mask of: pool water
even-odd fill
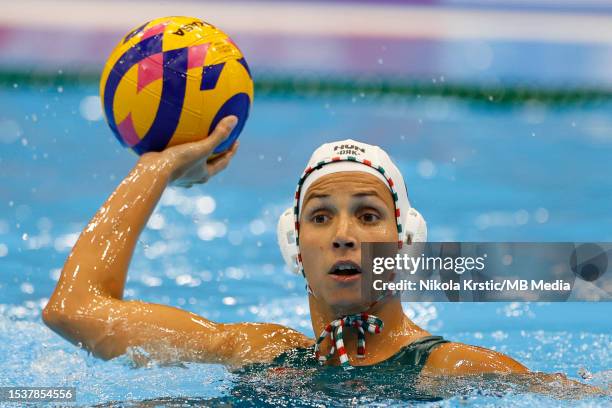
[[[390,152],[405,175],[411,200],[428,221],[431,240],[498,241],[612,241],[612,182],[609,172],[612,149],[612,102],[546,105],[534,101],[513,105],[414,96],[375,98],[357,94],[353,96],[257,96],[236,157],[228,169],[203,187],[167,189],[139,242],[130,270],[125,297],[178,306],[219,322],[268,321],[288,325],[312,336],[303,279],[286,271],[276,244],[275,228],[278,215],[291,204],[295,183],[312,150],[322,142],[347,138],[378,144]],[[300,405],[404,405],[423,396],[410,391],[411,380],[401,373],[373,371],[365,375],[377,379],[378,385],[365,393],[349,374],[312,372],[283,374],[230,372],[222,366],[199,364],[135,368],[126,356],[104,363],[69,344],[42,324],[40,314],[53,289],[66,256],[82,228],[136,161],[136,156],[121,147],[99,115],[95,86],[38,88],[18,84],[0,89],[0,358],[0,385],[76,386],[80,405],[122,401],[129,406],[237,404]],[[573,303],[405,304],[405,312],[425,328],[448,339],[487,347],[509,354],[533,370],[564,373],[577,380],[581,370],[590,373],[587,383],[604,386],[612,381],[612,303]],[[589,398],[578,401],[561,401],[540,395],[511,392],[487,392],[485,382],[477,382],[433,404],[445,406],[537,406],[566,405],[599,406],[612,403],[611,399]]]

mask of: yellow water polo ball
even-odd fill
[[[152,20],[130,31],[113,50],[104,67],[100,85],[100,95],[106,120],[121,144],[140,154],[151,151],[160,151],[169,146],[199,140],[209,135],[223,116],[234,115],[238,117],[238,122],[230,135],[214,152],[220,153],[228,149],[240,134],[248,117],[253,99],[253,82],[249,68],[241,51],[227,34],[211,24],[197,18],[173,16]]]

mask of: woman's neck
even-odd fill
[[[348,326],[343,329],[343,341],[351,365],[371,365],[387,359],[394,355],[404,346],[419,338],[430,334],[413,323],[405,314],[399,298],[395,297],[382,301],[364,312],[382,319],[384,325],[380,333],[374,334],[366,332],[365,336],[366,344],[366,354],[364,358],[357,358],[357,330]],[[340,314],[321,304],[311,295],[309,299],[312,324],[316,339],[321,334],[326,326],[332,321],[339,318]],[[329,337],[321,345],[321,355],[325,355],[329,352],[331,345]],[[331,364],[339,364],[336,354],[331,360]]]

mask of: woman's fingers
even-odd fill
[[[186,143],[168,148],[167,151],[172,155],[173,159],[186,164],[202,158],[206,159],[211,155],[215,148],[225,140],[231,133],[238,121],[237,117],[232,115],[226,117],[219,122],[211,134],[207,137],[199,141]]]
[[[171,147],[165,153],[170,159],[174,167],[174,171],[172,172],[171,181],[173,185],[190,188],[191,185],[204,183],[211,177],[225,168],[237,150],[238,142],[234,143],[229,150],[216,156],[207,162],[215,148],[225,140],[231,133],[238,121],[237,116],[227,116],[221,120],[209,137],[201,141],[188,143]]]
[[[232,158],[236,154],[239,144],[237,140],[228,151],[222,154],[205,164],[207,167],[207,172],[210,178],[227,167]]]
[[[175,181],[174,180],[173,185],[178,187],[189,188],[196,184],[201,184],[207,182],[210,178],[224,169],[228,165],[238,148],[239,143],[236,141],[229,150],[219,155],[213,159],[207,162],[197,164],[188,170]]]
[[[238,122],[238,118],[232,115],[224,118],[219,122],[211,134],[206,138],[197,144],[197,150],[199,154],[209,156],[217,146],[221,144],[231,133]]]

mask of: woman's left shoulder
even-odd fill
[[[514,373],[528,372],[529,370],[519,362],[508,356],[496,351],[476,346],[453,342],[438,345],[430,354],[423,369],[423,374],[463,375],[489,373],[507,374]]]

